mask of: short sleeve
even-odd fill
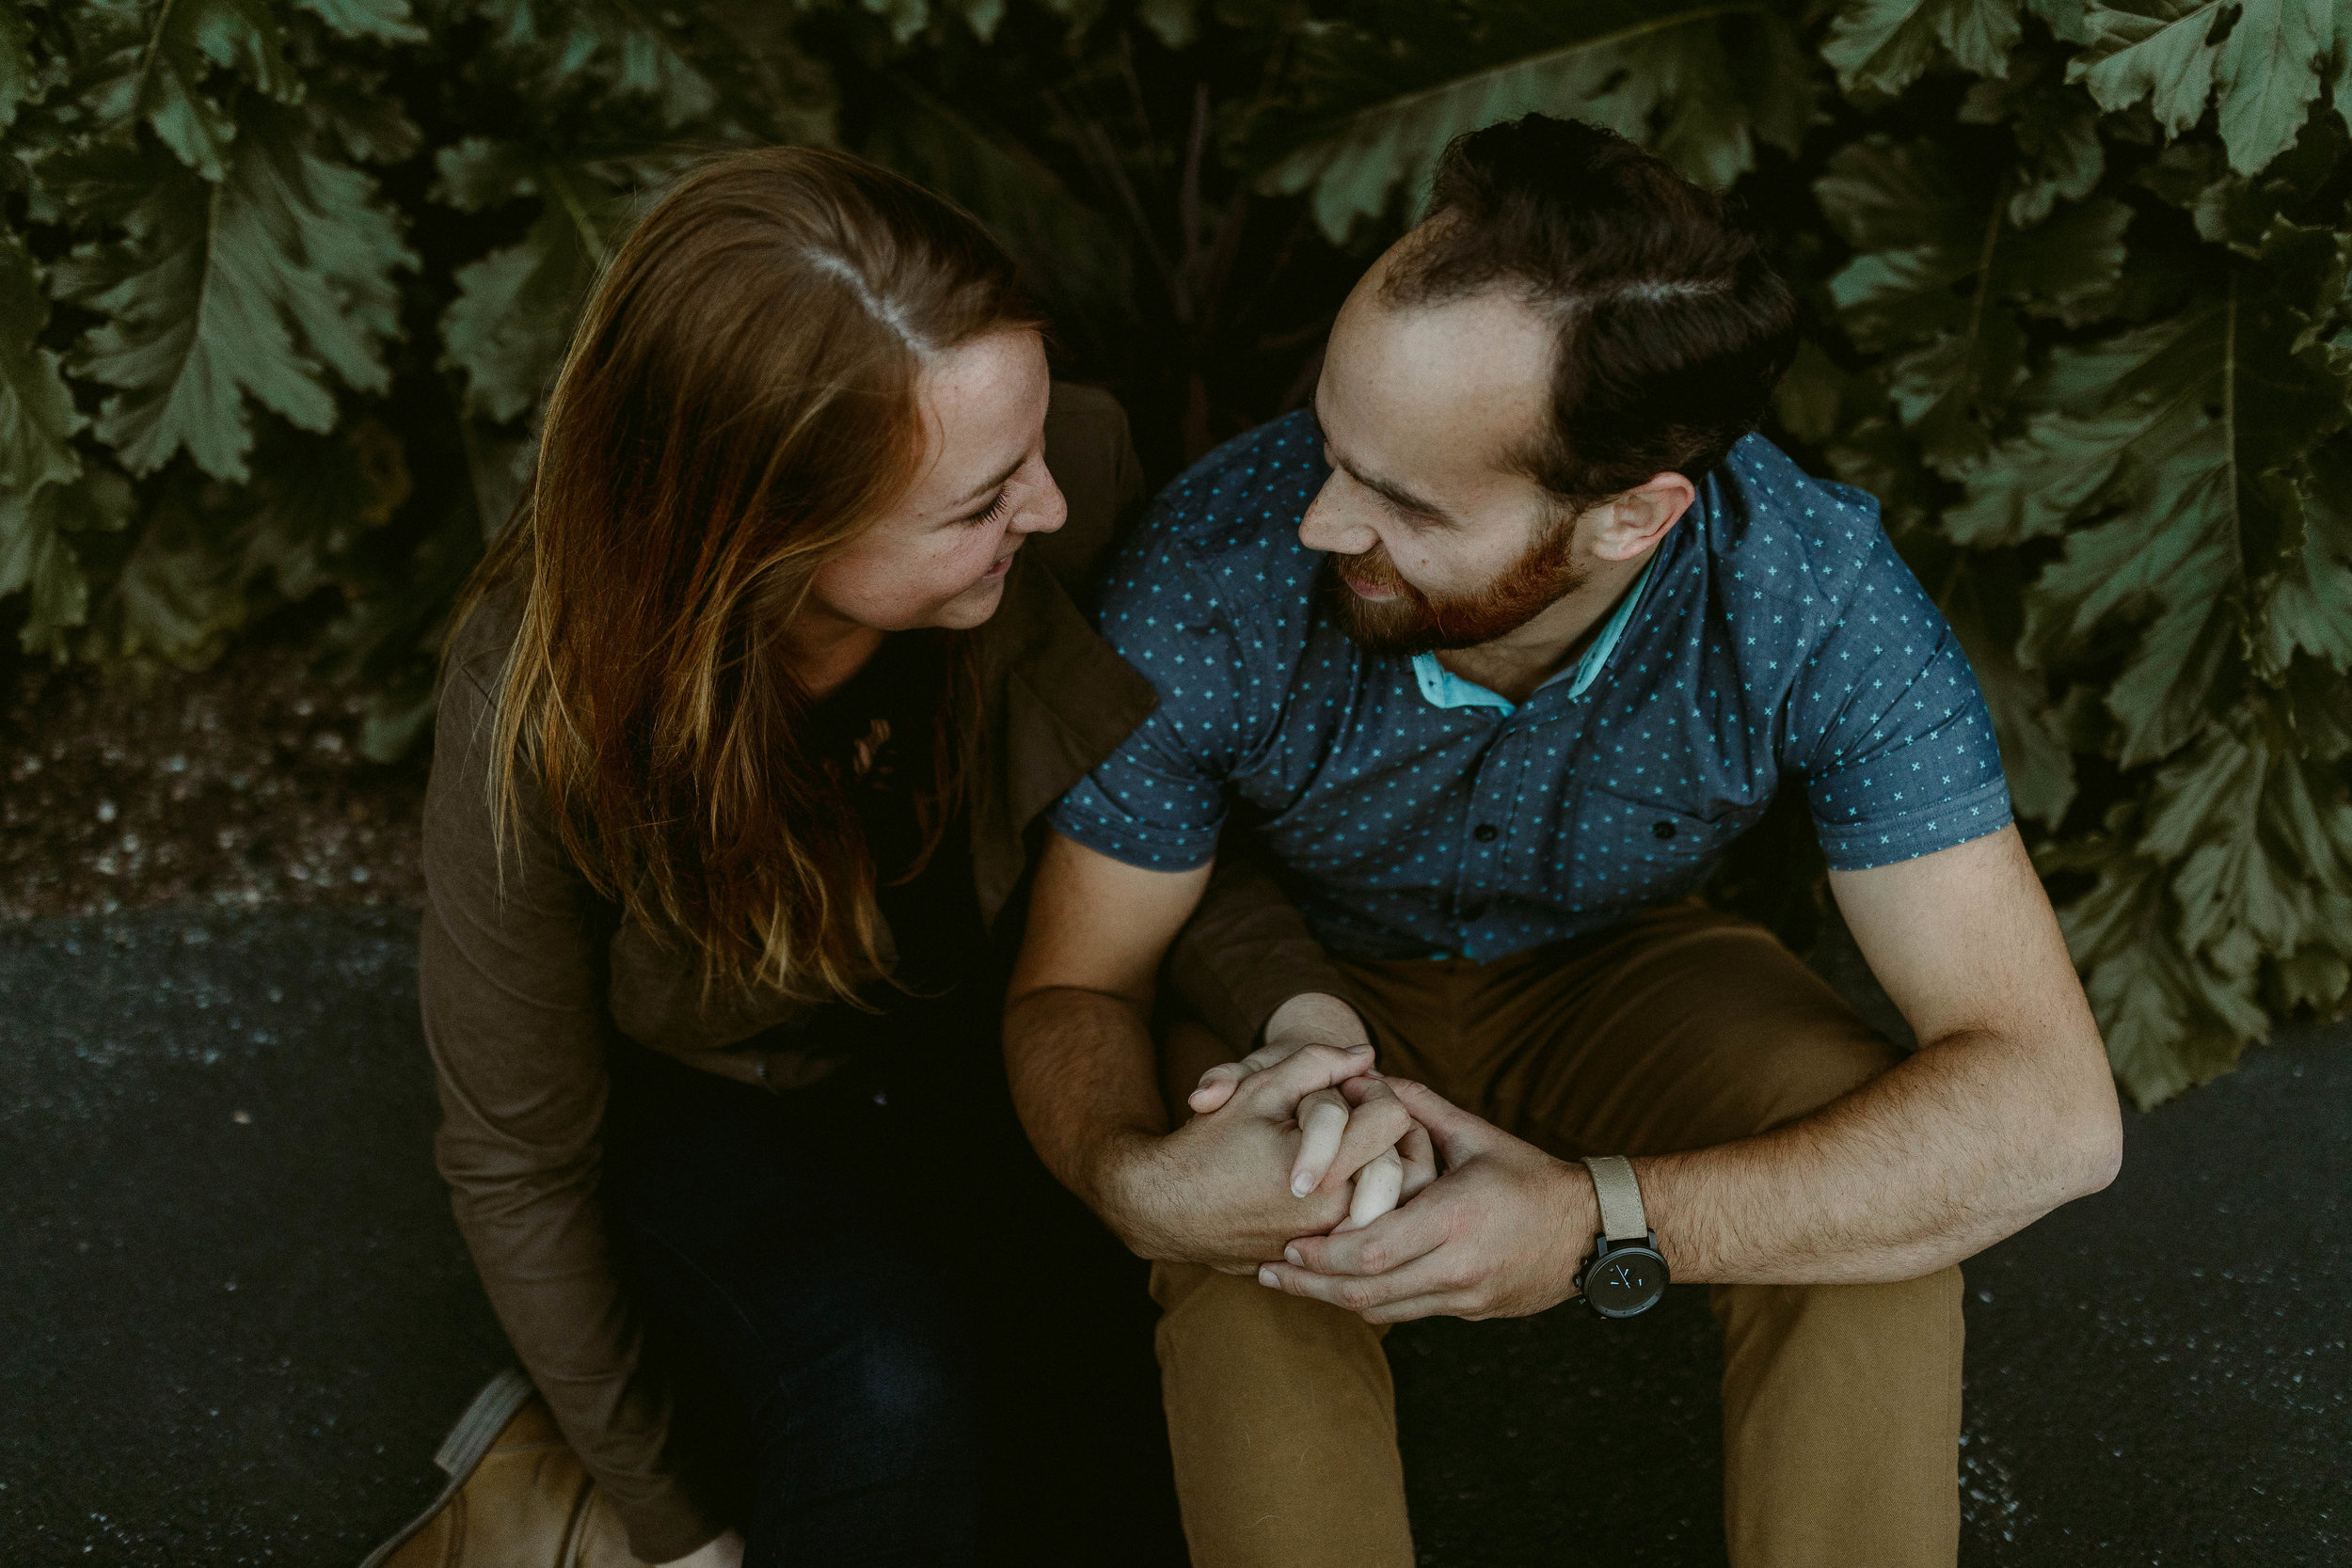
[[[1991,718],[1977,679],[1949,626],[1883,533],[1876,533],[1851,599],[1815,652],[1789,718],[1790,763],[1806,777],[1810,808],[1830,866],[1855,871],[1912,859],[1994,832],[2011,822],[2010,802]]]
[[[1160,699],[1153,712],[1104,761],[1051,808],[1047,820],[1064,836],[1130,865],[1167,872],[1195,868],[1212,860],[1226,813],[1224,780],[1254,745],[1243,696],[1251,687],[1230,602],[1215,591],[1184,547],[1164,526],[1149,526],[1116,558],[1100,597],[1099,630],[1114,649],[1151,682]]]

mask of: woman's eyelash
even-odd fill
[[[1008,487],[1000,491],[990,506],[978,513],[969,515],[965,520],[968,525],[977,527],[995,521],[1007,508],[1010,498],[1010,491]]]

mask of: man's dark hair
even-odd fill
[[[1533,115],[1456,136],[1437,170],[1428,221],[1382,282],[1383,299],[1396,306],[1444,303],[1496,286],[1518,289],[1559,324],[1549,429],[1518,465],[1549,491],[1581,510],[1671,470],[1699,482],[1756,423],[1795,348],[1794,298],[1764,257],[1758,239],[1727,215],[1723,201],[1621,136],[1592,124]]]

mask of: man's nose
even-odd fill
[[[1351,515],[1345,503],[1334,495],[1334,481],[1327,480],[1299,522],[1298,534],[1301,544],[1311,550],[1344,555],[1361,554],[1378,543],[1378,533],[1368,524]]]

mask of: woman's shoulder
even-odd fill
[[[1082,594],[1098,564],[1144,500],[1143,478],[1125,410],[1108,390],[1058,381],[1052,388],[1045,426],[1046,462],[1068,503],[1067,522],[1054,534],[1035,537],[1025,548],[1036,550],[1070,593]]]
[[[526,591],[519,577],[510,575],[488,585],[465,610],[447,644],[443,666],[443,702],[486,703],[497,690],[519,626]]]

